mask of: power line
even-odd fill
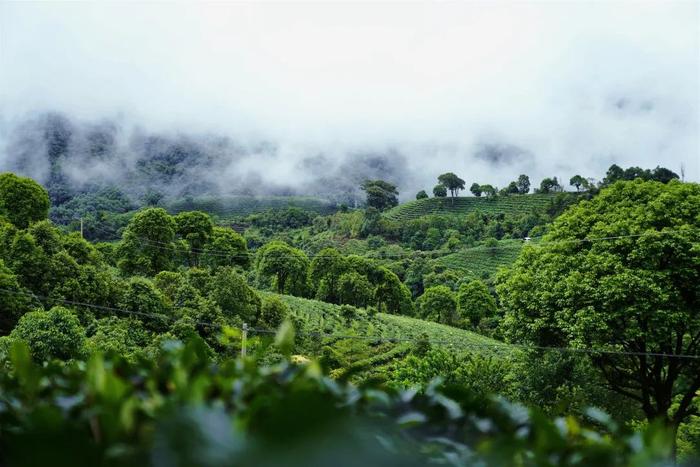
[[[597,349],[566,347],[540,346],[508,343],[486,343],[464,342],[449,340],[426,340],[418,338],[367,336],[314,332],[308,333],[298,333],[298,335],[318,338],[339,339],[355,339],[376,342],[385,342],[392,343],[409,342],[413,343],[422,342],[439,345],[454,345],[469,348],[510,350],[510,349],[552,351],[593,354],[660,357],[669,358],[700,359],[700,355],[674,354],[650,352],[643,352]],[[0,288],[0,293],[28,296],[42,301],[55,302],[119,313],[176,321],[179,318],[161,314],[141,312],[63,299],[52,298],[28,292],[17,291]],[[260,334],[277,334],[276,330],[260,328],[247,328],[248,331]],[[201,321],[194,321],[199,325],[221,329],[224,325]],[[225,325],[240,330],[243,329]]]

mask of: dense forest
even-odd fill
[[[51,121],[56,146],[46,187],[15,173],[0,173],[0,426],[0,465],[427,465],[662,465],[698,462],[700,454],[700,185],[686,182],[668,168],[611,167],[599,180],[574,174],[568,183],[551,176],[534,185],[524,173],[500,189],[484,180],[470,184],[455,173],[446,172],[409,202],[399,203],[397,184],[386,171],[343,191],[362,194],[362,200],[277,195],[253,201],[201,191],[135,193],[108,181],[75,190],[62,178],[64,122]],[[139,174],[169,187],[181,176],[197,182],[178,162],[151,154],[135,163]],[[85,137],[93,149],[110,147],[109,128]]]

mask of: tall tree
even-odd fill
[[[667,184],[637,181],[617,183],[605,189],[593,200],[571,207],[555,221],[541,246],[525,248],[511,270],[499,275],[497,289],[506,313],[503,326],[512,341],[536,345],[598,349],[611,353],[586,353],[612,390],[636,402],[649,420],[659,418],[674,429],[691,414],[697,413],[697,396],[700,389],[700,360],[678,355],[698,355],[700,351],[700,195],[700,185],[672,181]],[[608,238],[600,241],[583,241],[588,238]]]
[[[559,183],[557,177],[551,178],[546,178],[542,180],[540,186],[539,190],[535,190],[539,193],[546,194],[554,192],[559,192],[563,190]]]
[[[366,195],[366,202],[368,207],[372,207],[382,211],[398,205],[398,195],[399,193],[395,185],[383,180],[367,180],[361,185],[361,189],[365,191]]]
[[[470,191],[474,196],[479,197],[482,195],[482,186],[479,184],[475,182],[470,187]]]
[[[199,259],[203,248],[209,241],[212,235],[214,226],[208,214],[200,211],[189,211],[177,214],[174,219],[177,227],[177,233],[181,238],[187,242],[189,249],[189,266],[194,267],[199,266]]]
[[[530,190],[530,180],[528,176],[524,174],[521,174],[518,178],[517,182],[518,192],[521,194],[527,194]]]
[[[575,187],[577,191],[578,192],[579,192],[582,186],[585,190],[589,182],[585,179],[585,178],[577,174],[572,177],[569,182],[570,185]]]
[[[657,166],[652,172],[652,179],[663,183],[667,183],[674,179],[679,179],[679,175],[667,168]]]
[[[274,285],[278,293],[289,293],[293,295],[304,296],[307,292],[307,277],[309,266],[309,261],[307,255],[302,251],[292,247],[281,241],[274,241],[267,244],[258,250],[257,269],[259,279],[274,278]]]
[[[250,265],[250,255],[244,238],[238,233],[231,228],[221,227],[213,227],[209,242],[205,245],[202,260],[203,265],[212,267],[221,266],[238,266],[246,268]]]
[[[479,186],[482,193],[489,197],[495,197],[497,193],[497,189],[493,186],[489,184]]]
[[[459,191],[465,189],[465,181],[452,172],[448,172],[438,176],[438,182],[442,185],[446,187],[451,193],[452,201],[454,204],[454,199]]]
[[[447,196],[447,190],[445,186],[441,184],[437,184],[433,189],[433,193],[434,197],[443,198]]]
[[[457,296],[457,302],[458,312],[463,322],[468,322],[473,327],[477,327],[481,319],[493,316],[496,312],[496,302],[483,281],[477,279],[460,285]]]
[[[120,243],[117,249],[118,265],[120,269],[127,274],[133,274],[154,275],[161,271],[171,268],[173,259],[175,255],[175,246],[173,242],[175,238],[176,224],[173,218],[162,208],[148,208],[137,213],[130,221],[125,230]]]
[[[23,177],[10,173],[2,173],[0,176],[0,216],[4,216],[13,224],[19,228],[27,228],[31,223],[46,219],[48,215],[50,205],[48,193],[43,187],[31,179]]]
[[[605,176],[603,180],[603,185],[610,185],[620,180],[624,180],[624,171],[621,167],[616,164],[612,164],[607,171]]]
[[[457,303],[454,293],[447,286],[438,285],[426,289],[424,294],[418,300],[421,317],[424,319],[450,325],[458,324]]]

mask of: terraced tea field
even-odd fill
[[[534,209],[545,208],[555,195],[549,194],[529,194],[527,195],[499,196],[494,198],[476,197],[458,197],[453,200],[449,198],[431,198],[411,201],[392,208],[384,214],[386,218],[399,222],[418,218],[423,216],[437,214],[467,214],[476,210],[486,213],[499,214],[497,213],[510,214],[526,213]]]
[[[497,247],[491,248],[485,246],[465,249],[454,253],[437,258],[432,263],[443,266],[450,269],[461,271],[479,278],[493,275],[501,267],[510,265],[515,261],[524,243],[519,240],[503,240],[499,242]]]
[[[499,342],[479,334],[445,325],[404,316],[379,313],[374,316],[367,316],[361,309],[361,314],[349,319],[342,316],[340,306],[319,301],[284,295],[278,295],[289,307],[293,315],[305,323],[305,332],[339,336],[351,336],[364,339],[368,342],[395,339],[397,345],[411,345],[425,334],[433,344],[450,348],[456,351],[481,353],[490,355],[510,353],[511,349],[504,345],[500,347]],[[263,296],[276,295],[269,292],[259,292]]]
[[[222,197],[203,197],[188,199],[184,199],[171,203],[166,209],[173,214],[185,211],[199,210],[222,217],[228,217],[245,216],[253,213],[260,212],[275,208],[297,207],[303,209],[316,212],[323,215],[330,214],[336,211],[336,205],[321,198],[298,196],[226,196]]]

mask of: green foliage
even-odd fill
[[[368,306],[373,296],[373,288],[366,276],[357,273],[352,271],[339,275],[337,287],[338,291],[338,296],[340,303],[363,308]]]
[[[309,260],[305,253],[299,249],[293,248],[283,242],[273,241],[258,250],[256,261],[256,267],[259,281],[271,278],[274,278],[274,284],[278,293],[290,293],[294,295],[302,296],[306,295],[308,290],[307,277],[309,266]]]
[[[413,304],[411,300],[411,292],[400,280],[397,275],[385,267],[380,267],[376,272],[376,277],[374,283],[376,287],[375,292],[375,300],[378,310],[393,314],[413,315]]]
[[[361,185],[361,189],[365,192],[367,197],[366,202],[367,206],[382,211],[398,205],[398,192],[396,186],[393,184],[383,180],[367,180]]]
[[[429,197],[425,190],[420,190],[416,195],[416,200],[425,199],[429,198]]]
[[[482,190],[481,185],[475,182],[470,187],[470,192],[476,197],[480,197],[482,194]]]
[[[6,465],[113,466],[170,464],[207,466],[254,465],[321,466],[342,459],[346,466],[382,465],[391,467],[449,463],[453,465],[552,465],[554,459],[560,465],[576,464],[585,466],[652,465],[667,459],[670,445],[663,429],[653,426],[635,434],[611,422],[601,411],[589,411],[596,425],[570,418],[554,420],[506,401],[486,399],[466,388],[431,384],[423,392],[380,390],[372,385],[362,388],[332,381],[321,374],[315,364],[297,366],[285,363],[266,368],[252,361],[212,363],[205,344],[195,339],[186,345],[167,343],[155,359],[129,363],[114,357],[94,356],[83,364],[51,364],[43,367],[33,363],[26,348],[17,343],[10,348],[12,372],[0,372],[0,461]]]
[[[458,324],[457,307],[457,302],[454,294],[452,290],[445,286],[434,286],[426,289],[424,294],[418,298],[418,304],[420,312],[420,316],[424,319],[450,325],[454,325]]]
[[[540,345],[567,346],[635,352],[696,355],[700,332],[700,318],[698,314],[700,289],[700,185],[676,182],[664,183],[638,181],[621,182],[601,191],[597,197],[570,208],[554,222],[541,247],[525,247],[512,270],[500,276],[498,292],[506,312],[505,329],[512,340]],[[636,401],[649,419],[662,418],[671,426],[677,426],[687,415],[700,388],[698,360],[630,355],[609,356],[593,354],[592,361],[613,390]],[[603,237],[608,241],[581,241]]]
[[[546,208],[553,196],[545,194],[529,194],[531,195],[520,196],[488,198],[468,197],[458,197],[454,199],[454,205],[450,200],[435,198],[411,201],[402,204],[386,212],[382,215],[388,219],[401,222],[433,214],[443,214],[466,215],[477,211],[483,214],[497,214],[516,215]]]
[[[439,257],[432,261],[434,267],[448,268],[473,278],[483,278],[493,276],[501,267],[510,266],[516,260],[523,245],[521,241],[507,240],[498,241],[492,238],[486,241],[482,246],[469,248],[460,250],[454,253]]]
[[[23,177],[10,173],[0,173],[0,215],[5,217],[14,225],[19,228],[27,228],[30,224],[46,219],[48,215],[48,211],[50,206],[48,192],[40,185],[31,179]]]
[[[87,353],[91,354],[97,352],[110,353],[121,356],[128,359],[133,359],[137,356],[142,354],[144,350],[152,343],[152,336],[143,326],[142,322],[134,318],[128,318],[124,319],[114,316],[98,319],[87,328],[87,332],[88,336],[86,344]]]
[[[14,327],[20,317],[31,310],[32,306],[30,298],[27,293],[19,284],[15,275],[4,264],[0,259],[0,335],[7,335]]]
[[[239,266],[245,268],[249,267],[251,261],[245,239],[238,233],[232,229],[220,227],[214,227],[211,236],[210,242],[206,244],[201,262],[202,264],[213,268],[221,266]]]
[[[493,186],[489,184],[484,184],[486,185],[481,185],[480,190],[483,194],[490,198],[496,197],[497,193],[497,189]]]
[[[589,184],[588,180],[583,177],[579,175],[574,175],[569,181],[570,185],[575,187],[577,192],[582,188],[585,190],[589,188]]]
[[[163,331],[171,313],[164,296],[158,288],[154,285],[152,281],[144,277],[134,276],[128,280],[121,299],[120,308],[137,313],[133,316],[138,319],[146,325],[149,329],[157,331]]]
[[[124,232],[122,239],[117,250],[119,268],[127,275],[140,274],[152,276],[163,270],[172,268],[175,252],[175,246],[173,242],[175,238],[176,224],[174,219],[162,208],[148,208],[139,212],[132,218]]]
[[[539,189],[538,188],[535,193],[546,194],[563,191],[563,189],[559,183],[556,176],[553,178],[546,178],[542,180]]]
[[[335,248],[325,248],[316,255],[311,262],[309,272],[309,276],[312,287],[316,290],[317,299],[334,303],[339,303],[339,299],[337,293],[338,286],[337,285],[338,278],[347,270],[348,266],[345,260]]]
[[[518,178],[517,182],[516,182],[518,189],[518,193],[522,195],[529,193],[530,189],[530,180],[528,176],[524,174],[521,174]]]
[[[275,230],[293,229],[311,225],[314,219],[318,216],[318,212],[306,210],[298,207],[281,208],[271,209],[263,212],[250,215],[245,220],[255,227],[262,228],[267,228]]]
[[[174,213],[186,211],[201,211],[224,218],[238,218],[275,209],[297,208],[323,215],[331,214],[338,208],[327,200],[306,196],[217,196],[215,197],[206,197],[184,198],[174,201],[168,205],[168,211]]]
[[[474,280],[470,282],[461,284],[457,296],[458,312],[462,320],[470,323],[472,327],[477,327],[482,319],[495,315],[497,309],[495,300],[482,280]]]
[[[34,311],[24,314],[19,320],[15,328],[10,335],[10,339],[21,340],[26,342],[33,357],[40,361],[55,359],[66,360],[79,357],[83,351],[85,340],[85,332],[74,312],[62,307],[55,307],[47,311]]]
[[[646,181],[657,181],[663,183],[668,183],[672,180],[680,178],[677,174],[669,169],[658,166],[654,170],[644,169],[637,167],[629,167],[623,170],[620,166],[614,164],[610,166],[602,183],[603,186],[608,186],[620,181],[630,181],[638,179]]]
[[[432,348],[421,354],[413,354],[401,359],[394,368],[390,377],[390,385],[402,388],[418,387],[423,388],[429,387],[430,383],[438,378],[446,384],[459,386],[465,388],[477,398],[487,399],[492,394],[508,395],[510,391],[512,373],[509,365],[505,362],[490,356],[483,356],[471,353],[461,354],[441,348]]]
[[[453,291],[456,291],[460,282],[463,278],[463,275],[457,271],[452,269],[447,269],[440,272],[431,272],[424,275],[423,282],[424,288],[428,288],[441,285],[447,287]]]
[[[437,184],[433,189],[433,194],[435,198],[445,198],[447,195],[447,189],[444,185],[440,184]]]
[[[288,316],[290,313],[289,307],[276,296],[269,296],[263,301],[259,323],[262,327],[269,329],[277,329]]]
[[[438,180],[439,184],[443,186],[450,191],[452,198],[456,197],[459,191],[464,190],[465,186],[465,181],[452,172],[448,172],[438,176]]]
[[[244,278],[234,270],[230,268],[218,268],[211,280],[210,294],[215,303],[221,308],[225,317],[230,318],[237,316],[244,322],[255,324],[259,318],[261,311],[261,299],[247,284]]]
[[[176,233],[187,242],[190,251],[189,258],[189,265],[196,268],[199,264],[199,259],[203,248],[209,241],[213,233],[213,224],[208,214],[200,211],[192,211],[190,212],[184,212],[177,214],[174,218],[176,229]]]

